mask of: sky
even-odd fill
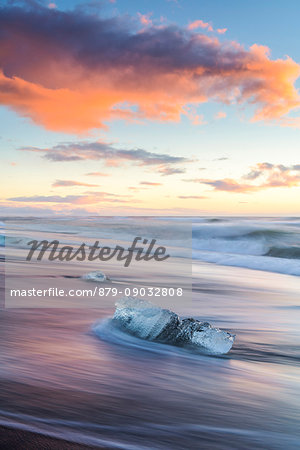
[[[67,214],[140,215],[299,215],[300,173],[299,145],[300,129],[300,97],[299,93],[300,55],[298,22],[300,7],[299,1],[261,1],[243,2],[236,0],[131,0],[75,1],[67,0],[45,1],[10,1],[0,2],[0,144],[3,187],[1,191],[0,206],[3,215],[63,215]]]

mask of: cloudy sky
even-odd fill
[[[1,1],[0,15],[0,145],[2,156],[2,173],[1,209],[4,214],[96,214],[299,214],[300,174],[299,142],[300,132],[300,97],[298,92],[300,71],[299,25],[300,5],[297,0],[269,2],[261,1],[242,2],[238,0],[119,0],[87,1],[64,0],[50,1],[10,1]]]

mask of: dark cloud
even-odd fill
[[[128,16],[121,17],[105,18],[95,14],[79,14],[76,9],[72,11],[50,10],[37,3],[32,8],[25,2],[19,6],[3,6],[0,10],[1,41],[7,43],[10,49],[10,54],[5,50],[2,60],[4,71],[10,76],[17,74],[25,78],[30,77],[32,82],[33,70],[28,67],[27,62],[36,62],[39,68],[43,63],[49,64],[49,60],[64,62],[65,55],[91,70],[96,68],[104,70],[113,66],[118,70],[127,67],[132,67],[146,75],[154,67],[162,73],[182,69],[197,69],[200,65],[208,71],[216,71],[216,61],[221,62],[218,70],[226,71],[234,69],[243,70],[240,65],[247,53],[242,47],[228,46],[222,46],[222,60],[218,53],[220,49],[215,40],[203,35],[191,33],[185,29],[174,25],[159,27],[154,26],[140,33],[136,22]],[[48,84],[52,88],[49,74],[47,78]],[[38,82],[41,73],[37,73],[35,78]],[[22,37],[24,45],[20,47]],[[46,82],[44,76],[41,81]]]
[[[258,178],[261,174],[261,171],[259,170],[252,170],[247,174],[242,177],[247,180],[254,180]]]
[[[186,169],[180,168],[165,167],[161,167],[158,171],[161,175],[166,176],[168,176],[176,174],[181,174],[186,172]]]
[[[139,183],[142,185],[155,186],[160,186],[163,184],[161,183],[151,182],[143,181]]]
[[[229,158],[227,157],[220,157],[213,160],[216,161],[222,161],[229,160]]]
[[[24,147],[19,150],[36,152],[42,154],[44,158],[54,162],[65,161],[94,160],[106,160],[109,165],[114,165],[121,161],[133,161],[140,165],[154,165],[175,164],[189,162],[189,159],[182,157],[173,156],[166,154],[153,153],[142,149],[118,149],[107,143],[95,142],[80,142],[76,143],[72,143],[60,144],[50,148]]]
[[[52,187],[69,187],[76,186],[93,187],[97,187],[100,186],[95,184],[83,183],[79,182],[70,180],[56,180],[52,185]]]
[[[140,166],[155,166],[157,172],[165,176],[186,172],[184,168],[178,168],[178,164],[188,163],[192,161],[187,158],[160,153],[155,153],[140,149],[118,149],[110,144],[99,142],[79,142],[75,143],[68,143],[60,144],[50,148],[25,147],[18,150],[39,153],[44,158],[53,162],[59,162],[89,160],[101,160],[105,162],[106,166],[113,167],[117,167],[127,163],[131,163]],[[93,176],[104,176],[107,175],[100,172],[91,172],[86,175]],[[80,185],[76,182],[67,182],[69,186]],[[58,186],[56,183],[54,187]],[[83,182],[81,185],[85,185]]]
[[[234,180],[230,179],[223,179],[219,180],[203,180],[199,181],[200,183],[208,185],[214,188],[214,190],[218,191],[222,191],[239,193],[243,193],[252,192],[258,190],[258,189],[255,185],[242,184]]]

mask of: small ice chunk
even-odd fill
[[[177,314],[167,309],[163,309],[147,301],[128,297],[124,297],[116,303],[116,309],[114,315],[114,321],[128,332],[135,336],[143,339],[181,346],[190,346],[202,348],[213,354],[224,354],[229,352],[234,342],[235,336],[227,332],[213,327],[208,322],[201,322],[192,318],[184,319],[180,319]]]
[[[87,281],[98,282],[104,282],[110,279],[102,272],[98,271],[94,271],[86,274],[81,277],[83,279]]]

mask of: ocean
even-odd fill
[[[168,308],[182,317],[193,317],[236,336],[231,350],[225,354],[218,354],[141,339],[114,325],[112,318],[119,295],[108,295],[96,300],[84,297],[37,300],[34,304],[28,298],[13,304],[7,297],[0,312],[1,347],[0,352],[0,424],[63,438],[75,443],[126,449],[298,449],[300,444],[300,300],[300,219],[291,217],[270,218],[248,217],[115,217],[17,218],[1,217],[6,236],[2,241],[7,280],[27,288],[34,282],[40,287],[58,286],[66,289],[98,286],[97,282],[82,280],[82,275],[98,269],[110,276],[110,281],[100,285],[105,287],[170,286],[175,289],[185,285],[186,295],[175,297],[170,293],[150,299],[159,307]],[[67,245],[77,245],[82,242],[92,243],[98,238],[105,245],[128,245],[134,236],[155,237],[158,244],[165,246],[171,255],[170,260],[157,265],[133,264],[127,271],[119,262],[70,264],[62,261],[59,266],[47,261],[33,264],[30,270],[24,260],[28,239],[57,239]]]

